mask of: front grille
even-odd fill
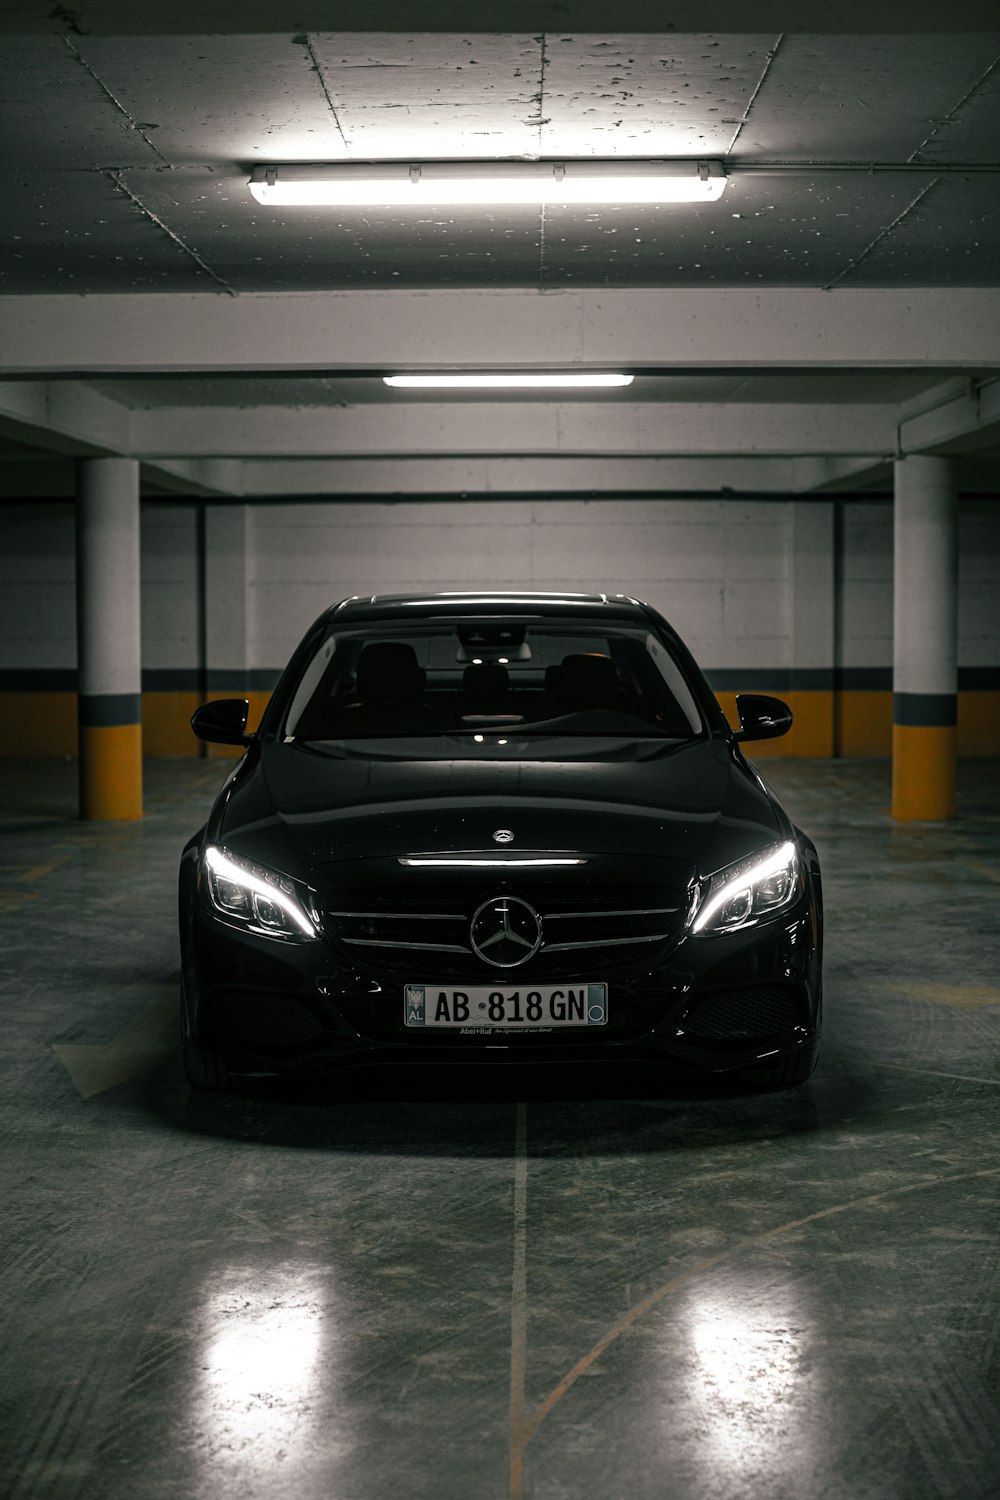
[[[360,964],[414,978],[469,978],[474,974],[493,978],[522,972],[519,967],[505,969],[489,964],[474,954],[469,937],[470,921],[482,901],[501,892],[494,886],[447,886],[405,891],[371,887],[337,889],[325,904],[331,934],[351,951]],[[535,979],[587,972],[592,978],[654,954],[659,946],[675,937],[683,924],[685,905],[663,887],[615,885],[586,885],[569,894],[564,886],[506,889],[502,893],[528,901],[542,919],[542,944],[526,968]]]
[[[800,1021],[800,1008],[796,992],[791,988],[774,986],[718,993],[703,1001],[690,1012],[683,1024],[689,1034],[711,1040],[745,1040],[770,1036],[793,1028]]]
[[[221,1041],[240,1042],[249,1045],[300,1045],[317,1039],[322,1033],[321,1021],[309,1008],[292,998],[255,991],[226,991],[211,998],[207,1006],[205,1032]]]

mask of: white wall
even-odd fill
[[[789,665],[789,553],[791,502],[703,501],[600,501],[543,501],[259,505],[250,510],[249,626],[251,666],[263,669],[283,662],[311,621],[332,601],[353,594],[497,588],[560,589],[632,593],[654,605],[675,625],[705,667],[784,666]]]
[[[158,503],[141,506],[141,595],[142,665],[145,670],[196,670],[199,664],[199,616],[197,538],[197,512],[193,506]]]
[[[844,501],[842,508],[841,586],[840,590],[838,664],[844,668],[891,668],[893,657],[893,520],[892,502]]]
[[[32,667],[44,670],[74,670],[76,665],[75,587],[75,536],[73,504],[66,502],[44,504],[5,504],[0,507],[0,671]]]
[[[654,604],[674,623],[707,670],[779,670],[809,659],[791,638],[793,589],[809,588],[813,563],[795,555],[794,510],[823,501],[600,500],[259,505],[235,508],[246,521],[246,579],[233,579],[233,589],[245,592],[248,636],[244,663],[219,662],[273,672],[281,667],[308,624],[332,601],[352,593],[492,587],[560,588],[632,592]],[[75,669],[74,524],[70,502],[0,504],[0,671],[22,675]],[[143,666],[146,671],[194,671],[198,664],[198,573],[196,508],[187,502],[144,502],[142,508]],[[842,667],[890,669],[892,660],[892,502],[848,499],[842,502],[838,662]],[[996,596],[1000,571],[1000,502],[976,500],[961,503],[960,665],[996,668],[1000,660],[1000,614]],[[208,576],[228,581],[233,559],[219,555]]]
[[[1000,500],[978,500],[963,503],[960,508],[959,621],[959,664],[965,667],[997,666],[1000,661]]]
[[[888,498],[883,501],[844,501],[842,511],[841,597],[839,615],[839,664],[847,668],[891,667],[893,620],[893,504]],[[963,499],[959,509],[959,665],[963,667],[998,666],[1000,658],[1000,501],[989,499]]]

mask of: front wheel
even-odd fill
[[[183,1039],[182,1044],[182,1062],[187,1081],[192,1088],[199,1091],[255,1091],[266,1087],[269,1080],[265,1077],[243,1074],[230,1069],[226,1063],[211,1053],[205,1051]]]
[[[237,1081],[223,1062],[213,1056],[191,1047],[186,1041],[182,1045],[182,1062],[186,1077],[192,1088],[199,1090],[211,1090],[230,1089],[239,1085]]]

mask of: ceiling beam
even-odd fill
[[[0,15],[0,32],[55,34],[79,27],[86,35],[163,35],[220,33],[287,34],[292,30],[330,32],[332,19],[329,0],[297,0],[293,11],[270,0],[147,0],[140,6],[132,0],[83,0],[71,10],[44,0],[6,0]],[[707,13],[704,0],[673,0],[668,13],[672,33],[785,32],[816,34],[995,31],[996,9],[986,0],[952,0],[944,13],[937,0],[912,0],[904,8],[895,0],[841,0],[833,7],[824,0],[798,0],[793,8],[784,0],[715,0]],[[618,0],[611,14],[605,0],[492,0],[489,13],[490,32],[535,33],[539,31],[609,33],[648,32],[652,23],[648,0]],[[362,32],[412,31],[469,33],[468,0],[436,0],[432,6],[412,0],[383,0],[375,7],[367,0],[340,0],[334,12],[337,31]]]
[[[130,294],[0,297],[0,374],[46,376],[82,374],[314,372],[497,368],[665,370],[943,368],[987,370],[1000,368],[1000,288],[835,290],[718,288],[714,289],[653,289],[350,291],[345,292],[224,294]]]
[[[195,460],[191,461],[143,461],[141,468],[141,484],[148,483],[173,494],[207,498],[239,496],[242,492],[242,464],[237,460]]]
[[[887,476],[892,483],[892,454],[882,459],[821,457],[800,460],[797,465],[799,490],[803,493],[823,494],[883,487]]]
[[[73,457],[104,456],[128,453],[130,438],[130,413],[123,405],[99,394],[81,381],[0,381],[0,436]]]
[[[480,454],[541,455],[754,455],[787,456],[892,454],[895,443],[895,409],[887,406],[799,404],[609,402],[540,402],[372,404],[349,407],[170,407],[132,412],[128,451],[140,457],[389,457]]]
[[[801,461],[792,459],[746,458],[557,458],[550,457],[426,458],[410,459],[258,460],[242,464],[241,491],[246,497],[283,496],[389,497],[542,494],[592,495],[606,497],[662,493],[685,494],[759,493],[769,495],[795,493],[800,489]]]
[[[902,416],[899,425],[899,452],[904,453],[933,452],[966,451],[979,447],[1000,447],[1000,377],[986,381],[966,380],[958,391],[949,382],[935,401],[932,392],[917,408]]]

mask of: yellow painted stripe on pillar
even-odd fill
[[[836,754],[842,757],[881,757],[890,755],[892,746],[892,690],[844,689],[837,695],[836,714]]]
[[[143,753],[148,757],[198,757],[202,744],[190,728],[190,718],[202,700],[195,690],[182,691],[144,691],[142,696]]]
[[[80,728],[80,816],[87,821],[134,820],[142,817],[142,727],[138,724]]]
[[[954,726],[912,726],[894,724],[893,729],[893,816],[900,821],[934,821],[954,818],[956,809],[956,730]]]
[[[9,691],[0,693],[0,756],[75,756],[77,752],[77,697],[75,692],[28,692]]]
[[[1000,756],[1000,692],[989,690],[967,690],[958,694],[958,751],[959,755],[982,756]]]

